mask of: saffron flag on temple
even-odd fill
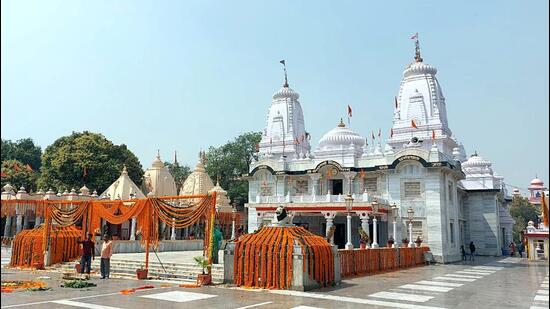
[[[348,117],[350,117],[351,119],[352,115],[352,109],[350,105],[347,106],[348,110]]]
[[[29,172],[34,172],[32,168],[29,164],[26,164],[26,170]]]
[[[418,33],[416,33],[412,36],[411,37],[410,39],[414,39],[413,40],[418,38]]]
[[[415,119],[411,120],[411,127],[417,129],[418,129],[416,122],[413,120]]]
[[[360,176],[360,178],[364,178],[366,173],[365,173],[364,169],[361,169],[359,174]]]
[[[432,130],[432,140],[435,140],[435,136],[436,136],[435,130]]]
[[[14,163],[14,167],[13,165],[15,171],[18,172],[22,171],[21,170],[21,169],[18,164],[19,163]]]
[[[541,200],[541,210],[543,217],[543,222],[545,226],[548,226],[549,224],[549,208],[548,197],[544,191]]]

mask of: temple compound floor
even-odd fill
[[[1,293],[1,308],[87,308],[104,309],[127,308],[135,309],[142,308],[280,308],[306,309],[325,308],[400,308],[423,309],[458,308],[548,308],[548,280],[549,266],[547,261],[529,262],[525,259],[507,257],[503,258],[476,257],[475,261],[443,265],[439,264],[413,268],[396,272],[346,279],[340,286],[307,292],[244,289],[223,285],[195,288],[184,288],[173,282],[145,281],[122,279],[91,279],[98,286],[84,290],[60,288],[59,273],[20,271],[9,269],[2,269],[2,280],[35,279],[39,276],[47,276],[51,278],[45,280],[52,291]],[[139,290],[132,294],[126,295],[119,294],[121,290],[139,287],[145,285],[154,285],[152,289]]]

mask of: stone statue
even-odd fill
[[[276,210],[275,214],[276,222],[275,226],[292,226],[291,218],[289,217],[285,208],[283,205],[280,205]]]

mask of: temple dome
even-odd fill
[[[230,200],[227,196],[227,191],[224,190],[219,184],[217,181],[216,185],[208,192],[216,192],[216,207],[219,212],[231,212],[232,210],[231,206],[230,205]]]
[[[489,161],[484,159],[476,153],[474,153],[466,162],[462,163],[462,167],[464,168],[475,167],[485,167],[485,166],[489,167],[493,164]]]
[[[535,190],[543,190],[547,188],[544,186],[544,182],[540,179],[536,177],[530,183],[530,187],[529,185],[528,189]]]
[[[286,87],[284,86],[273,95],[273,99],[275,100],[289,98],[294,100],[298,100],[299,98],[299,94],[289,87]]]
[[[144,183],[148,193],[153,193],[156,197],[165,196],[173,196],[177,195],[177,190],[174,178],[169,171],[162,161],[159,154],[157,154],[156,158],[153,160],[151,168],[147,169],[144,174]]]
[[[205,159],[202,151],[200,157],[196,165],[195,169],[187,178],[183,184],[179,195],[197,195],[206,194],[215,187],[210,177],[206,172],[204,164]]]
[[[536,178],[534,179],[529,183],[532,185],[540,185],[540,186],[544,185],[543,181],[540,179]]]
[[[139,188],[131,179],[128,175],[127,169],[125,165],[119,178],[106,189],[101,195],[107,197],[112,200],[120,199],[123,200],[127,200],[131,198],[145,198],[145,196]]]
[[[408,77],[418,75],[434,75],[437,73],[437,69],[433,66],[422,62],[416,62],[407,67],[403,73],[403,77]]]
[[[339,125],[328,132],[320,139],[318,146],[319,149],[324,150],[339,149],[342,147],[346,148],[353,144],[358,150],[365,144],[365,140],[360,135],[349,128],[341,121]]]

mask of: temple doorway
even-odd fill
[[[343,180],[341,179],[333,179],[330,184],[331,186],[331,194],[334,195],[338,195],[343,194]]]
[[[334,244],[338,246],[338,249],[343,249],[345,248],[346,240],[346,225],[344,224],[335,224],[336,228],[334,235]]]

